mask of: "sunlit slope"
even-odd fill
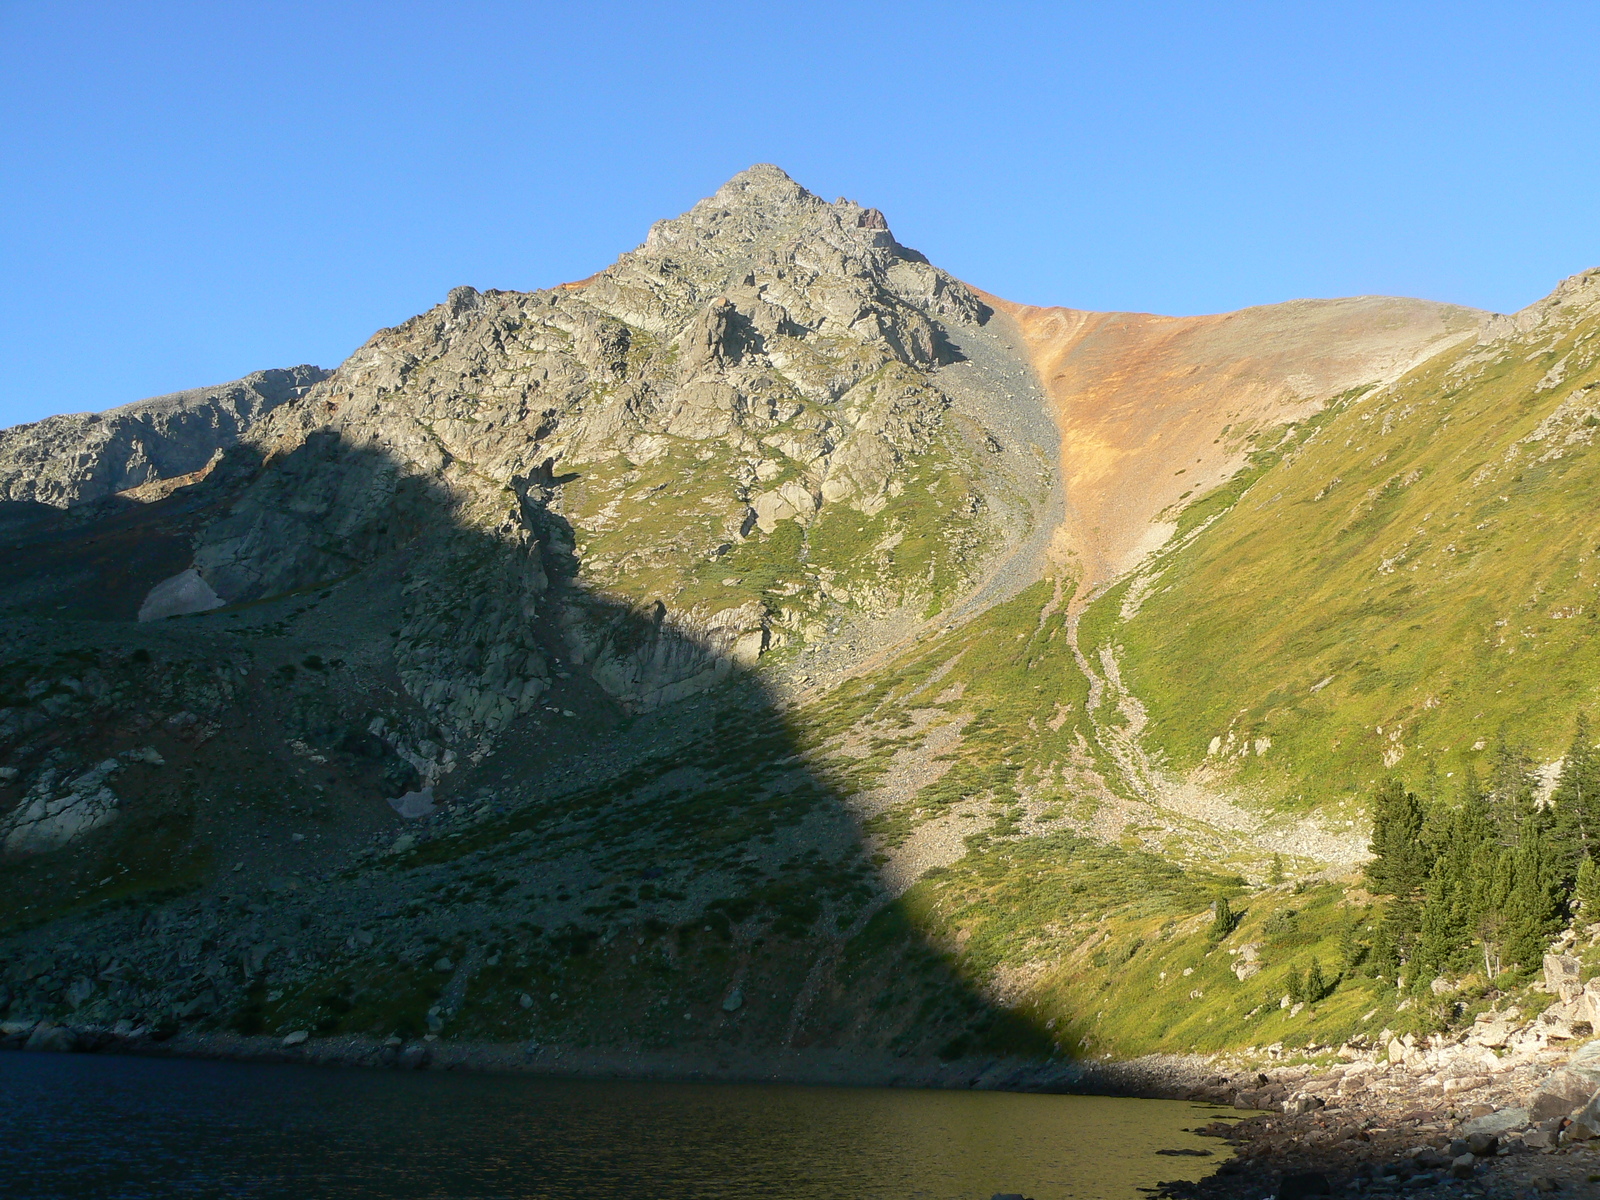
[[[1327,401],[1356,386],[1389,382],[1449,346],[1474,339],[1487,313],[1416,299],[1373,297],[1298,301],[1206,316],[1170,317],[1136,313],[1098,313],[1020,305],[990,297],[991,303],[1012,318],[1022,345],[1046,390],[1061,434],[1061,470],[1067,493],[1067,513],[1061,539],[1088,584],[1108,583],[1172,533],[1169,509],[1224,483],[1242,466],[1258,434],[1318,412]]]
[[[1233,482],[1186,512],[1180,525],[1197,531],[1099,600],[1083,622],[1087,641],[1116,645],[1124,682],[1150,711],[1146,740],[1174,769],[1213,768],[1290,802],[1315,803],[1368,785],[1389,769],[1418,781],[1432,766],[1445,778],[1486,757],[1500,733],[1550,760],[1570,741],[1574,712],[1594,704],[1600,679],[1597,633],[1600,462],[1593,443],[1600,420],[1600,271],[1590,271],[1514,318],[1498,318],[1479,343],[1446,351],[1388,388],[1347,396],[1285,433]]]

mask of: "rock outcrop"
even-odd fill
[[[0,431],[0,501],[24,501],[64,507],[200,472],[222,451],[237,443],[250,427],[281,404],[301,396],[329,373],[315,366],[303,365],[292,368],[259,371],[230,383],[146,399],[98,413],[60,415]]]

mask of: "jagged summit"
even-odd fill
[[[671,263],[710,283],[719,273],[733,278],[751,266],[795,262],[851,273],[880,269],[896,258],[924,261],[919,254],[904,251],[894,239],[882,214],[842,198],[831,204],[805,189],[775,165],[759,164],[739,174],[681,216],[655,223],[645,243],[618,263],[619,268],[636,259]]]
[[[731,208],[742,206],[772,211],[803,208],[815,209],[825,202],[798,183],[779,166],[768,163],[758,163],[734,175],[710,197],[697,203],[696,208],[724,207]]]
[[[813,217],[828,206],[825,201],[799,184],[780,168],[771,164],[756,164],[732,177],[712,195],[697,202],[685,214],[655,222],[646,246],[668,244],[686,230],[714,228],[731,218],[753,231],[767,231],[792,226]]]

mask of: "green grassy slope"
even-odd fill
[[[1431,769],[1446,777],[1483,758],[1501,734],[1550,760],[1570,741],[1573,715],[1600,695],[1597,603],[1600,584],[1600,456],[1592,445],[1600,419],[1600,313],[1558,313],[1531,332],[1444,354],[1388,389],[1345,397],[1302,428],[1289,428],[1239,483],[1205,502],[1212,524],[1159,559],[1142,577],[1101,597],[1083,620],[1085,646],[1116,645],[1125,681],[1150,711],[1149,745],[1180,773],[1212,761],[1244,788],[1288,805],[1310,807],[1360,791],[1391,770],[1418,781]]]

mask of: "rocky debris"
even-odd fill
[[[1415,1040],[1409,1045],[1395,1040],[1389,1062],[1348,1047],[1343,1050],[1356,1061],[1211,1078],[1188,1097],[1271,1111],[1230,1126],[1218,1123],[1209,1130],[1234,1142],[1239,1156],[1202,1184],[1167,1184],[1170,1196],[1257,1198],[1271,1190],[1274,1180],[1312,1169],[1326,1175],[1335,1193],[1425,1189],[1446,1181],[1473,1181],[1490,1195],[1510,1197],[1540,1175],[1588,1185],[1600,1165],[1595,1139],[1600,1136],[1600,1077],[1600,1042],[1587,1043],[1563,1063],[1562,1052],[1541,1048],[1513,1052],[1467,1088],[1450,1089],[1451,1055],[1439,1053],[1448,1045],[1471,1051],[1457,1043],[1426,1046]],[[1553,1166],[1546,1155],[1558,1155],[1560,1167]]]
[[[42,770],[14,812],[0,820],[0,830],[5,830],[4,849],[13,854],[32,854],[54,849],[114,818],[122,802],[106,783],[107,778],[122,768],[122,764],[113,758],[105,760],[70,778],[65,778],[52,766]]]
[[[1219,1122],[1198,1131],[1231,1141],[1237,1154],[1206,1181],[1164,1184],[1164,1195],[1258,1200],[1263,1195],[1330,1195],[1426,1191],[1446,1183],[1473,1182],[1483,1194],[1510,1198],[1539,1176],[1587,1183],[1600,1163],[1600,1156],[1585,1148],[1562,1148],[1539,1136],[1515,1137],[1508,1143],[1490,1134],[1452,1135],[1453,1122],[1448,1112],[1415,1108],[1401,1113],[1353,1108],[1312,1114],[1256,1116],[1234,1123]],[[1319,1179],[1316,1191],[1300,1191],[1297,1180]],[[1548,1155],[1558,1154],[1557,1166]]]
[[[288,369],[259,371],[231,383],[147,399],[99,413],[52,416],[40,421],[0,430],[0,501],[26,501],[64,507],[135,489],[150,482],[200,472],[219,451],[234,445],[260,419],[282,404],[300,397],[329,374],[325,369],[304,365]]]

